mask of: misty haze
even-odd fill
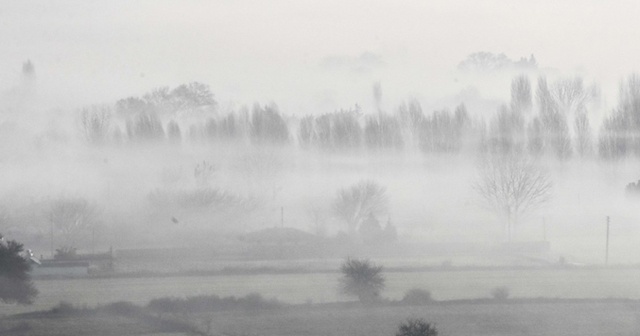
[[[639,27],[632,2],[412,1],[404,3],[355,1],[235,1],[131,2],[119,1],[7,2],[0,11],[0,193],[0,335],[638,335],[640,331],[640,147],[640,51],[633,45]]]

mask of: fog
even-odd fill
[[[273,100],[289,113],[322,112],[358,103],[367,107],[371,83],[382,82],[390,103],[413,96],[432,101],[465,89],[469,84],[456,78],[455,66],[469,54],[480,51],[503,53],[516,60],[534,54],[542,66],[565,73],[579,72],[595,78],[602,84],[613,83],[612,100],[620,78],[635,70],[638,52],[628,41],[636,35],[632,3],[605,4],[597,1],[556,3],[552,1],[536,2],[516,1],[504,7],[494,2],[409,1],[400,6],[385,2],[339,1],[279,1],[272,3],[253,1],[186,1],[177,6],[171,3],[117,1],[108,3],[73,1],[45,5],[28,1],[5,4],[0,18],[3,22],[0,76],[3,88],[11,87],[17,78],[16,66],[29,57],[36,63],[43,96],[58,104],[69,106],[109,101],[145,92],[155,87],[197,81],[211,85],[213,91],[224,103],[267,102]]]
[[[473,300],[504,284],[519,298],[595,299],[618,298],[639,299],[636,287],[611,271],[634,272],[640,263],[639,162],[640,79],[637,74],[640,50],[632,44],[638,32],[633,2],[555,1],[407,1],[401,5],[378,1],[193,1],[180,2],[70,1],[47,3],[24,1],[2,4],[0,23],[0,234],[21,242],[45,263],[72,262],[108,255],[115,264],[91,264],[83,275],[33,273],[42,291],[33,308],[0,310],[4,314],[50,308],[60,300],[98,306],[111,297],[141,305],[159,297],[221,294],[240,296],[255,292],[297,304],[331,304],[346,300],[333,284],[317,291],[315,286],[337,277],[344,258],[369,258],[390,270],[384,304],[395,304],[406,290],[427,283],[437,300]],[[106,288],[131,278],[152,287],[111,290],[83,300],[98,282]],[[571,284],[582,275],[556,273],[566,270],[594,273],[603,284]],[[476,282],[465,283],[461,274],[470,270],[484,272]],[[68,293],[63,283],[71,278],[79,289],[77,293]],[[292,289],[278,283],[288,276],[297,278]],[[502,183],[507,177],[517,180],[516,187]],[[515,272],[503,277],[490,272]],[[163,280],[166,275],[185,280]]]

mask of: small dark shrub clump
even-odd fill
[[[385,278],[382,273],[383,267],[376,265],[367,259],[352,259],[348,258],[341,266],[342,277],[340,283],[342,293],[358,297],[359,301],[363,303],[371,303],[379,300],[380,294],[385,287]]]
[[[127,316],[133,316],[137,317],[143,315],[144,315],[143,308],[140,307],[131,302],[127,301],[117,301],[119,302],[114,302],[101,307],[103,311],[114,315]]]
[[[409,319],[400,325],[396,336],[437,336],[438,334],[437,330],[433,324],[429,323],[422,319]]]
[[[412,305],[425,305],[432,302],[433,300],[431,296],[431,293],[427,290],[416,288],[414,288],[407,291],[404,296],[401,302],[405,304]]]
[[[67,315],[71,315],[76,313],[80,310],[79,309],[75,307],[70,303],[65,301],[60,301],[57,306],[56,306],[50,309],[50,312],[54,314]]]

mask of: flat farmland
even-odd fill
[[[440,335],[470,336],[474,335],[535,336],[636,335],[640,334],[640,311],[637,304],[617,302],[558,302],[544,303],[444,303],[425,306],[393,307],[320,307],[288,309],[282,312],[269,312],[254,315],[231,313],[212,314],[211,324],[215,335],[277,335],[281,336],[308,335],[362,335],[373,336],[394,335],[400,323],[409,318],[422,318],[431,323],[435,323]]]
[[[75,305],[93,306],[118,301],[129,301],[142,305],[154,298],[170,296],[181,297],[200,295],[241,296],[255,291],[267,298],[276,298],[287,303],[323,303],[351,300],[339,294],[338,287],[339,273],[305,273],[301,274],[275,274],[153,277],[127,278],[36,280],[35,284],[40,293],[34,304],[30,306],[0,305],[0,314],[7,314],[48,309],[62,301],[66,301]],[[489,297],[492,289],[499,286],[507,286],[513,298],[623,298],[640,299],[640,269],[536,269],[532,270],[501,270],[393,272],[386,272],[386,288],[382,296],[392,299],[401,299],[405,291],[411,288],[421,288],[431,291],[433,299],[440,300],[472,299]]]
[[[158,315],[115,314],[103,311],[96,314],[66,314],[59,315],[48,313],[17,315],[0,318],[0,333],[9,336],[30,335],[34,336],[69,335],[159,335],[189,335],[189,331],[198,330],[207,335],[326,336],[359,335],[374,336],[394,335],[400,323],[409,318],[421,318],[435,325],[441,335],[470,336],[482,335],[505,336],[594,336],[606,335],[637,336],[640,332],[640,303],[636,301],[610,300],[517,300],[501,302],[486,300],[469,302],[452,301],[435,303],[422,306],[407,306],[388,304],[369,306],[347,303],[336,303],[320,305],[295,305],[280,309],[262,310],[241,310],[216,312],[164,314],[165,321],[173,320],[180,324],[160,324],[153,318]]]

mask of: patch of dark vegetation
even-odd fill
[[[77,307],[70,303],[65,301],[62,301],[45,313],[49,317],[74,316],[83,316],[95,314],[95,310],[85,306],[81,307]]]
[[[96,308],[96,310],[109,314],[123,316],[133,316],[137,317],[141,316],[145,314],[144,308],[127,301],[118,301]]]
[[[253,311],[275,309],[283,308],[287,305],[276,299],[266,299],[257,293],[252,293],[242,297],[220,297],[216,295],[203,295],[184,298],[166,297],[151,300],[146,306],[149,311],[161,314],[165,313],[176,314],[238,310]]]
[[[142,326],[144,330],[156,333],[187,333],[197,335],[203,335],[205,334],[189,320],[176,318],[175,316],[158,316],[144,307],[139,306],[127,301],[119,301],[91,308],[74,306],[70,303],[64,301],[49,310],[15,315],[10,318],[16,321],[22,321],[3,331],[0,329],[0,335],[19,335],[32,334],[28,331],[32,328],[29,321],[41,321],[45,319],[48,321],[54,321],[60,319],[81,321],[85,324],[103,325],[105,320],[110,321],[120,321],[112,323],[120,323],[127,320],[131,324]],[[43,324],[39,322],[35,324],[40,326]],[[38,335],[41,333],[33,332]]]
[[[416,288],[414,288],[407,291],[401,301],[403,304],[410,305],[424,305],[432,303],[434,301],[432,297],[430,292],[427,290]]]
[[[396,336],[437,336],[438,332],[433,323],[429,323],[422,319],[409,319],[400,325],[398,331],[396,332]]]

